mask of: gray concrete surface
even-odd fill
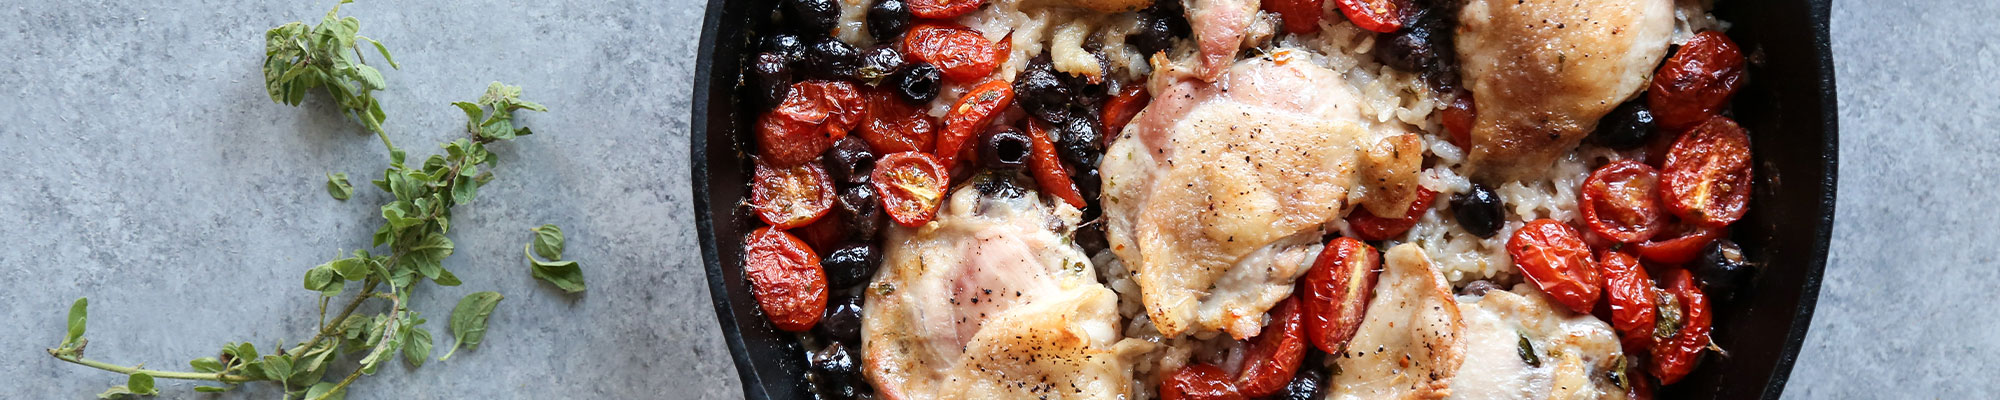
[[[323,172],[375,176],[386,159],[377,142],[315,95],[301,109],[272,104],[262,91],[259,67],[263,30],[282,22],[319,18],[326,4],[208,0],[185,2],[13,2],[0,10],[0,153],[0,360],[0,398],[88,398],[122,377],[49,359],[41,350],[61,341],[63,309],[77,296],[92,297],[90,356],[112,362],[176,368],[231,341],[297,341],[314,326],[314,297],[298,287],[301,270],[368,242],[383,195],[366,187],[349,203],[330,200],[321,187]],[[348,8],[363,21],[362,33],[388,42],[406,69],[386,73],[393,89],[381,93],[396,142],[421,154],[456,134],[463,117],[446,103],[475,96],[492,79],[515,84],[555,111],[523,117],[539,134],[497,148],[500,178],[455,220],[458,251],[446,264],[467,280],[462,287],[424,289],[416,307],[441,322],[455,299],[471,291],[497,290],[509,296],[494,315],[489,340],[480,349],[417,368],[396,364],[354,386],[354,399],[561,398],[735,398],[741,396],[708,301],[694,240],[687,172],[687,106],[702,5],[680,2],[364,2]],[[1787,393],[1790,398],[1993,398],[2000,345],[1986,290],[2000,273],[1989,249],[2000,237],[1983,202],[1995,196],[2000,136],[1994,136],[2000,32],[1986,28],[2000,3],[1915,0],[1884,7],[1849,0],[1833,11],[1843,134],[1838,228],[1816,319]],[[583,261],[592,290],[571,297],[529,278],[519,252],[530,226],[559,223],[571,234],[570,257]],[[198,398],[187,383],[170,382],[167,398]],[[273,398],[267,385],[223,398]]]

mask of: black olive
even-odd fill
[[[870,49],[863,54],[860,60],[860,64],[855,74],[856,78],[871,85],[877,85],[897,72],[905,66],[906,62],[903,54],[892,46],[882,45]]]
[[[1136,47],[1144,54],[1148,56],[1161,51],[1171,49],[1174,39],[1188,36],[1191,30],[1179,0],[1156,0],[1153,5],[1137,13],[1139,24],[1138,30],[1127,37],[1127,43]]]
[[[876,237],[886,217],[880,205],[880,201],[876,192],[870,185],[857,185],[839,190],[838,210],[850,239],[871,243]]]
[[[1088,255],[1094,255],[1103,251],[1109,247],[1102,223],[1086,223],[1076,228],[1073,233],[1073,241]]]
[[[1596,141],[1609,148],[1620,150],[1630,150],[1644,145],[1651,134],[1656,128],[1654,118],[1642,97],[1623,103],[1602,118],[1593,133]]]
[[[1720,301],[1729,301],[1747,281],[1754,271],[1752,266],[1746,261],[1744,253],[1739,245],[1729,239],[1718,239],[1705,248],[1696,261],[1696,273],[1706,290],[1706,294],[1715,297]]]
[[[849,185],[868,184],[877,157],[868,144],[857,136],[849,135],[836,142],[825,154],[823,161],[826,171],[836,184]]]
[[[860,363],[843,343],[833,342],[813,354],[810,365],[810,378],[819,394],[833,399],[852,399],[860,396],[865,389],[860,381]]]
[[[1375,42],[1374,52],[1378,61],[1386,65],[1407,71],[1418,72],[1442,92],[1456,86],[1457,78],[1456,52],[1452,42],[1451,32],[1455,29],[1448,12],[1419,6],[1404,16],[1405,26],[1394,32],[1381,35]]]
[[[840,12],[840,8],[836,0],[783,0],[786,18],[797,26],[810,30],[814,34],[827,34],[833,31],[838,23]]]
[[[1031,145],[1028,137],[1017,130],[1009,128],[989,131],[982,138],[980,144],[980,161],[987,168],[993,170],[1013,170],[1021,168],[1025,165],[1029,156]]]
[[[893,78],[896,84],[897,92],[902,98],[916,105],[924,105],[935,99],[940,88],[941,71],[932,65],[924,62],[917,62],[906,67]]]
[[[772,52],[765,52],[758,54],[752,65],[752,73],[750,85],[755,92],[757,100],[767,108],[773,108],[782,102],[789,92],[789,87],[792,82],[792,70],[782,55]]]
[[[1079,193],[1092,206],[1096,204],[1099,196],[1101,181],[1101,177],[1098,170],[1095,166],[1075,166],[1071,173],[1073,183],[1077,186]],[[1090,207],[1086,207],[1084,219],[1094,219],[1095,215]]]
[[[768,36],[765,42],[765,51],[775,53],[783,57],[786,62],[795,66],[804,61],[808,46],[800,36],[788,33],[777,33]]]
[[[1051,123],[1059,123],[1070,119],[1070,103],[1075,100],[1068,80],[1061,72],[1055,70],[1048,56],[1044,54],[1036,57],[1019,74],[1013,85],[1017,103],[1025,110],[1044,121]]]
[[[859,52],[853,47],[835,38],[826,37],[813,42],[806,52],[806,64],[809,69],[808,73],[816,77],[827,79],[841,79],[853,76],[859,61]]]
[[[1505,217],[1501,198],[1493,191],[1480,184],[1473,184],[1468,192],[1458,194],[1451,199],[1451,206],[1459,225],[1468,232],[1483,238],[1491,238],[1499,229]]]
[[[983,174],[975,178],[973,185],[982,197],[989,198],[1018,198],[1026,195],[1026,189],[1019,184],[1015,179],[1018,174]]]
[[[1078,116],[1064,121],[1059,127],[1061,136],[1056,145],[1058,155],[1073,166],[1080,168],[1095,168],[1102,156],[1103,148],[1103,137],[1099,127],[1094,118]]]
[[[880,0],[871,6],[867,13],[867,27],[871,36],[879,42],[887,42],[906,31],[912,18],[911,14],[903,0]]]
[[[1323,356],[1308,356],[1301,364],[1299,369],[1285,387],[1273,397],[1277,399],[1290,400],[1315,400],[1320,398],[1321,388],[1328,376],[1324,365]],[[1309,354],[1316,355],[1321,354],[1316,350],[1308,350]]]
[[[814,331],[822,337],[830,340],[839,341],[849,345],[855,345],[859,343],[862,316],[863,296],[836,296],[829,302],[821,320],[813,327]]]
[[[1477,280],[1468,284],[1458,292],[1462,295],[1483,296],[1489,291],[1502,289],[1496,284],[1487,280]]]
[[[844,288],[867,282],[874,274],[881,261],[880,253],[872,242],[859,242],[842,245],[827,255],[821,262],[831,288]]]

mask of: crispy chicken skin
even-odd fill
[[[935,222],[916,228],[896,227],[888,233],[884,265],[868,289],[863,316],[864,373],[884,399],[1070,398],[1115,399],[1127,394],[1131,371],[1118,332],[1117,295],[1097,282],[1090,261],[1065,236],[1080,216],[1065,204],[1053,210],[1030,192],[984,196],[970,183],[951,196]]]
[[[1329,383],[1331,399],[1436,399],[1451,395],[1450,383],[1465,360],[1464,322],[1450,285],[1415,244],[1402,244],[1387,250],[1373,299],[1360,326],[1342,354],[1331,355],[1340,371]]]
[[[1473,95],[1476,113],[1469,159],[1480,176],[1504,178],[1528,176],[1550,165],[1558,156],[1576,147],[1594,128],[1601,117],[1642,90],[1665,53],[1674,25],[1672,0],[1468,0],[1460,13],[1456,42],[1464,82]]]

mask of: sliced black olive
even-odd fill
[[[767,37],[765,43],[765,51],[775,53],[783,57],[786,62],[793,65],[804,61],[808,46],[806,42],[798,35],[787,33],[776,33]]]
[[[892,46],[882,45],[870,49],[862,55],[859,66],[856,72],[856,78],[870,85],[878,85],[905,66],[906,62],[903,54]]]
[[[860,379],[860,360],[856,359],[845,345],[839,342],[833,342],[813,354],[811,359],[809,380],[813,381],[815,387],[820,395],[835,399],[852,399],[861,395],[865,389]]]
[[[986,168],[994,170],[1015,170],[1024,166],[1029,156],[1031,144],[1027,136],[1017,130],[1011,128],[990,131],[982,137],[980,145],[980,161]]]
[[[834,296],[828,304],[822,318],[813,328],[821,337],[851,345],[859,345],[863,302],[864,296],[843,296]]]
[[[1643,98],[1623,103],[1601,119],[1594,132],[1596,141],[1609,148],[1620,150],[1629,150],[1643,146],[1656,127],[1653,117]]]
[[[1469,191],[1455,195],[1451,201],[1451,207],[1460,226],[1468,232],[1482,238],[1490,238],[1497,233],[1505,217],[1501,198],[1493,191],[1480,184],[1472,184]]]
[[[1153,5],[1140,11],[1137,15],[1139,22],[1138,30],[1127,37],[1127,43],[1136,47],[1144,54],[1149,55],[1172,48],[1173,39],[1186,37],[1190,34],[1191,29],[1186,19],[1180,0],[1156,0]]]
[[[837,39],[830,37],[824,37],[812,43],[806,51],[806,65],[811,69],[806,73],[824,79],[842,79],[854,76],[859,60],[859,53],[857,49]]]
[[[1309,355],[1302,363],[1292,379],[1274,398],[1286,400],[1313,400],[1320,399],[1321,389],[1329,375],[1324,364],[1323,358],[1317,350],[1308,349]]]
[[[1752,266],[1748,263],[1740,246],[1729,239],[1718,239],[1705,248],[1696,261],[1696,273],[1706,290],[1705,293],[1716,298],[1720,301],[1727,301],[1735,296],[1742,286],[1748,282],[1750,276],[1754,271]]]
[[[936,98],[940,87],[941,71],[929,63],[918,62],[911,64],[895,75],[894,79],[899,96],[913,104],[920,105],[927,104]]]
[[[880,0],[871,6],[867,13],[867,27],[871,36],[879,42],[887,42],[906,31],[911,20],[911,14],[903,0]]]
[[[1073,93],[1067,78],[1053,67],[1048,54],[1036,56],[1020,73],[1013,85],[1017,103],[1025,110],[1044,121],[1054,124],[1062,123],[1070,118],[1070,104],[1073,100]]]
[[[856,185],[868,183],[877,157],[868,144],[857,136],[849,135],[836,142],[827,152],[823,158],[826,171],[836,183],[844,185]]]
[[[802,28],[810,30],[813,34],[827,34],[833,31],[839,21],[840,9],[836,0],[783,0],[787,19]]]
[[[1103,136],[1095,119],[1082,116],[1078,116],[1064,121],[1059,126],[1061,136],[1056,145],[1058,155],[1065,161],[1078,168],[1095,168],[1102,156],[1103,150]]]
[[[1109,247],[1102,223],[1086,223],[1076,228],[1073,233],[1073,241],[1088,255],[1094,255],[1103,251]]]
[[[773,108],[782,102],[789,92],[789,87],[792,82],[792,70],[782,55],[774,52],[764,52],[758,54],[752,65],[751,85],[758,99],[765,108]]]
[[[1419,6],[1404,16],[1405,26],[1397,31],[1380,36],[1375,42],[1374,52],[1378,61],[1395,68],[1419,73],[1442,92],[1456,86],[1457,78],[1456,54],[1451,37],[1454,27],[1448,12]]]
[[[1012,173],[1002,174],[984,173],[974,178],[973,186],[983,198],[1019,198],[1027,194],[1026,189],[1015,179],[1020,175]]]
[[[872,242],[876,237],[886,217],[880,205],[880,201],[877,194],[871,185],[856,185],[841,189],[838,199],[838,210],[846,231],[851,239],[864,242]]]
[[[844,288],[867,282],[872,277],[881,261],[880,253],[872,242],[859,242],[842,245],[821,260],[831,288]]]

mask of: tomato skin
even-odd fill
[[[1721,228],[1740,219],[1747,211],[1753,176],[1749,138],[1740,125],[1725,117],[1716,117],[1685,133],[1677,140],[1667,154],[1662,175],[1660,196],[1668,211],[1686,221],[1710,228]]]
[[[1238,392],[1222,368],[1208,364],[1189,364],[1175,371],[1162,380],[1160,394],[1162,400],[1242,400],[1246,397]]]
[[[1354,238],[1342,237],[1328,242],[1311,268],[1302,279],[1298,291],[1302,292],[1304,319],[1308,338],[1319,349],[1330,354],[1338,354],[1355,334],[1372,300],[1381,262],[1381,256],[1374,248]]]
[[[1537,219],[1516,230],[1507,244],[1508,251],[1518,269],[1541,290],[1576,313],[1588,315],[1599,298],[1604,284],[1589,249],[1578,232],[1566,224],[1550,219]]]
[[[805,243],[791,234],[769,227],[759,227],[745,238],[744,274],[752,283],[752,293],[762,311],[777,329],[789,332],[807,332],[820,319],[827,302],[827,281],[819,259]]]
[[[1358,27],[1371,31],[1381,33],[1389,33],[1394,32],[1402,28],[1402,14],[1407,6],[1404,2],[1393,0],[1334,0],[1344,15]]]
[[[994,42],[988,41],[985,36],[974,30],[954,24],[931,22],[924,22],[910,28],[901,43],[903,52],[908,57],[932,64],[940,70],[945,80],[955,82],[971,82],[988,76],[1002,62],[1005,55]],[[908,3],[914,9],[915,3],[926,0],[913,0]]]
[[[764,222],[778,229],[791,229],[807,225],[819,219],[828,213],[835,198],[831,179],[818,163],[807,163],[787,168],[774,168],[758,162],[754,167],[751,204]]]
[[[1621,243],[1638,243],[1650,238],[1663,228],[1666,219],[1657,199],[1658,174],[1653,168],[1635,161],[1625,160],[1605,165],[1593,172],[1583,183],[1581,188],[1580,211],[1588,226],[1599,236]]]
[[[1435,192],[1420,186],[1417,189],[1417,195],[1404,216],[1397,218],[1387,218],[1376,216],[1365,208],[1357,208],[1348,216],[1347,221],[1357,237],[1363,240],[1375,241],[1391,239],[1403,234],[1416,224],[1435,199]]]
[[[984,0],[906,0],[906,6],[914,17],[930,19],[951,19],[978,9]]]
[[[1028,123],[1027,133],[1031,143],[1031,153],[1027,162],[1028,171],[1035,180],[1042,191],[1062,200],[1073,207],[1080,209],[1084,208],[1086,204],[1078,189],[1059,160],[1054,144],[1040,121],[1030,119]]]
[[[937,123],[927,114],[897,97],[891,90],[871,89],[863,91],[866,102],[866,118],[857,134],[877,152],[886,153],[909,151],[929,152],[933,150],[936,137]]]
[[[989,125],[992,119],[1013,102],[1014,95],[1011,83],[1004,80],[996,79],[975,86],[953,104],[944,117],[944,130],[938,135],[935,154],[940,158],[939,162],[947,169],[953,167],[961,152],[966,150],[966,145]]]
[[[1666,290],[1678,298],[1682,306],[1683,324],[1674,336],[1660,341],[1652,348],[1650,372],[1666,386],[1677,382],[1693,370],[1704,349],[1709,346],[1712,318],[1706,297],[1695,283],[1690,272],[1684,269],[1676,268],[1666,273],[1665,280],[1668,284]]]
[[[1241,394],[1250,397],[1260,397],[1272,395],[1284,389],[1298,371],[1305,355],[1306,342],[1303,313],[1297,296],[1291,296],[1280,302],[1269,311],[1270,321],[1259,335],[1250,339],[1243,369],[1235,383]]]
[[[1604,293],[1611,312],[1611,324],[1621,335],[1621,340],[1628,351],[1651,348],[1657,310],[1653,293],[1655,285],[1637,258],[1625,252],[1608,250],[1600,254],[1598,267],[1604,279]]]
[[[1321,29],[1319,23],[1325,12],[1323,5],[1326,0],[1262,0],[1260,8],[1275,12],[1279,15],[1283,23],[1284,31],[1296,34],[1307,34],[1317,32]]]
[[[1697,125],[1718,114],[1743,83],[1746,72],[1743,56],[1737,44],[1719,31],[1703,31],[1694,36],[1660,67],[1654,76],[1646,93],[1648,105],[1661,128],[1671,131],[1677,131]]]
[[[1103,109],[1102,123],[1103,133],[1107,146],[1111,140],[1119,135],[1127,124],[1142,110],[1147,106],[1151,99],[1142,82],[1132,82],[1124,85],[1120,92],[1108,99]]]
[[[1723,236],[1724,230],[1716,228],[1694,227],[1682,227],[1688,231],[1681,235],[1670,239],[1648,241],[1635,244],[1635,250],[1640,258],[1658,263],[1674,265],[1687,263],[1694,260],[1709,243]]]
[[[856,88],[848,82],[812,80],[793,84],[787,97],[776,108],[760,117],[757,129],[760,160],[780,168],[786,168],[806,163],[816,158],[831,146],[834,141],[845,137],[862,119],[865,107]]]
[[[881,198],[884,209],[897,224],[908,227],[920,226],[932,220],[940,208],[947,188],[948,178],[945,168],[930,155],[919,152],[898,152],[883,156],[877,163],[871,178],[871,183]]]
[[[1456,97],[1441,112],[1441,123],[1449,135],[1451,143],[1463,150],[1468,152],[1471,150],[1470,133],[1476,121],[1476,107],[1470,92],[1459,90]]]

